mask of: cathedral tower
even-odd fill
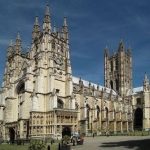
[[[105,87],[111,88],[112,89],[116,91],[121,96],[127,96],[128,94],[132,89],[132,61],[131,50],[129,49],[126,50],[123,42],[122,40],[119,44],[118,50],[116,54],[110,55],[109,52],[108,48],[105,48],[104,57],[104,79]]]

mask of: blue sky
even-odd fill
[[[112,53],[117,50],[120,41],[122,38],[125,44],[126,44],[126,48],[130,47],[132,48],[133,62],[133,81],[134,87],[142,85],[143,80],[145,71],[149,77],[150,73],[150,4],[149,0],[88,0],[49,0],[49,4],[51,9],[51,13],[52,25],[55,25],[57,27],[61,27],[63,22],[63,17],[66,16],[68,21],[69,28],[71,59],[73,74],[75,76],[80,77],[86,80],[103,85],[103,55],[103,51],[106,46],[106,44]],[[22,39],[23,48],[27,50],[27,47],[31,45],[31,35],[35,16],[39,16],[39,20],[41,25],[42,25],[45,8],[48,0],[0,0],[0,51],[1,52],[0,59],[0,80],[2,80],[3,73],[4,71],[6,52],[9,42],[12,38],[15,42],[17,32],[19,31]]]

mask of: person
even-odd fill
[[[93,139],[95,135],[93,132]]]
[[[106,136],[109,137],[109,130],[106,131]]]

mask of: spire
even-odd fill
[[[121,52],[119,51],[124,51],[125,49],[125,47],[122,39],[119,44],[118,51]]]
[[[16,40],[17,38],[17,40],[21,40],[20,33],[18,31],[17,36]]]
[[[15,46],[15,52],[16,54],[20,54],[21,52],[21,39],[19,31],[17,34]]]
[[[48,3],[46,6],[44,19],[43,26],[43,31],[46,33],[50,33],[51,29],[51,24],[50,15],[50,11]]]
[[[49,16],[50,15],[50,11],[49,6],[47,3],[45,11],[45,15]]]
[[[35,20],[34,26],[39,26],[38,15],[37,17],[36,15]]]
[[[67,42],[68,44],[69,40],[68,42],[69,38],[68,31],[67,18],[65,16],[64,19],[62,31],[63,37]]]
[[[67,24],[67,19],[68,18],[64,17],[64,21],[63,26],[65,27],[69,26]]]
[[[146,72],[145,73],[144,78],[144,82],[149,82]]]
[[[38,18],[36,15],[35,20],[32,33],[32,39],[34,42],[35,38],[38,38],[40,34],[40,28]]]
[[[109,55],[109,50],[107,46],[107,44],[104,50],[104,55],[107,56]]]

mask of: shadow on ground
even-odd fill
[[[150,150],[150,139],[145,139],[141,140],[131,140],[127,141],[113,142],[101,143],[103,144],[98,147],[102,147],[105,148],[103,147],[112,148],[110,147],[115,148],[116,146],[116,149],[119,149],[119,147],[123,147],[128,149],[143,150]]]

